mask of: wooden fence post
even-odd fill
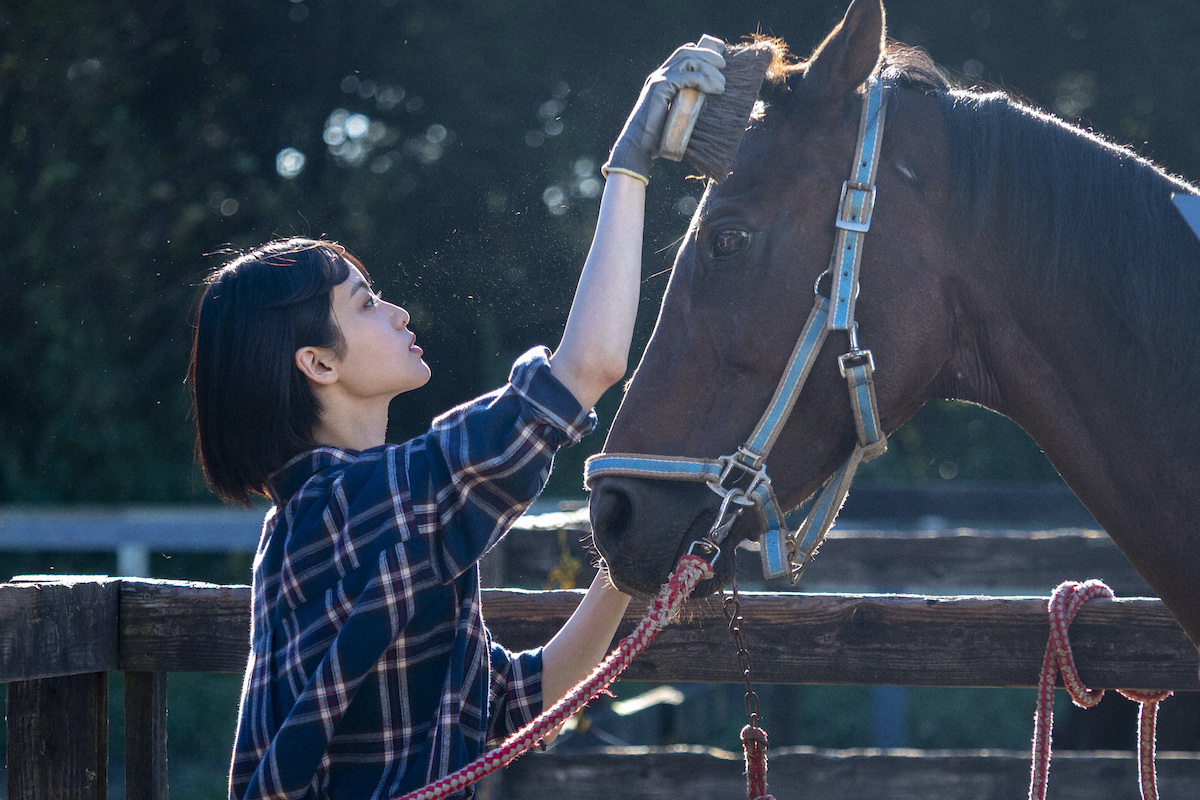
[[[167,745],[167,672],[125,672],[126,773],[126,800],[168,800]]]
[[[14,682],[7,687],[8,800],[104,800],[107,796],[108,675],[104,672]]]
[[[7,720],[8,800],[76,799],[101,800],[107,796],[108,671],[117,668],[118,580],[94,576],[23,576],[0,586],[0,678],[7,682]]]

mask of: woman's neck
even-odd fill
[[[345,397],[322,397],[322,413],[312,432],[313,441],[319,445],[359,451],[385,444],[388,416],[388,405],[375,403],[367,404],[347,402]]]

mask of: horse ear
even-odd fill
[[[809,59],[804,84],[814,86],[822,95],[832,98],[843,97],[853,92],[867,80],[876,70],[883,53],[885,32],[885,13],[881,0],[853,0],[843,19],[817,48]]]

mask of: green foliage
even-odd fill
[[[236,727],[242,676],[225,674],[172,673],[168,679],[168,766],[171,795],[184,799],[218,798],[227,796],[227,779]]]
[[[210,499],[193,465],[185,370],[196,287],[222,247],[247,247],[284,234],[326,235],[344,241],[363,257],[385,294],[410,308],[436,377],[428,389],[396,403],[391,439],[414,436],[434,414],[503,380],[511,358],[532,343],[556,343],[594,222],[596,166],[603,160],[647,71],[679,43],[706,31],[731,39],[759,30],[783,36],[802,54],[815,45],[844,10],[842,3],[655,3],[579,4],[375,1],[167,4],[82,0],[69,4],[24,1],[0,12],[0,134],[1,247],[7,258],[0,275],[0,502],[184,501]],[[1035,102],[1131,143],[1180,173],[1200,175],[1200,108],[1188,101],[1200,24],[1195,7],[1181,2],[1018,2],[1002,5],[897,0],[888,4],[890,31],[955,70],[1021,90]],[[677,237],[700,185],[685,180],[686,168],[663,164],[652,187],[646,254],[646,303],[638,341],[644,343]],[[957,477],[1043,478],[1050,474],[1011,428],[984,422],[984,437],[967,432]],[[879,473],[922,479],[939,473],[941,428],[974,423],[971,411],[924,412],[901,434]],[[574,495],[583,457],[600,446],[602,435],[561,459],[551,490]],[[303,170],[284,178],[275,162],[289,148],[305,157]],[[353,115],[362,137],[334,130]],[[601,409],[611,419],[615,398]]]

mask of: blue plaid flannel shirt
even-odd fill
[[[541,709],[541,650],[513,654],[492,641],[481,616],[478,561],[502,536],[542,489],[558,446],[576,442],[595,427],[595,419],[550,372],[545,348],[534,348],[515,363],[507,386],[439,416],[424,437],[355,453],[325,446],[297,456],[271,477],[274,507],[268,512],[254,565],[251,648],[244,681],[228,792],[233,798],[385,798],[416,789],[462,766],[533,719]]]

